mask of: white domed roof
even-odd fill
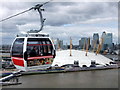
[[[88,52],[86,57],[85,53],[86,55],[86,52],[85,51],[75,50],[71,50],[72,52],[72,56],[70,56],[70,50],[60,50],[62,51],[57,51],[56,54],[56,56],[53,62],[52,66],[55,66],[57,64],[59,66],[61,66],[67,64],[74,64],[74,61],[79,61],[79,66],[85,65],[89,67],[91,65],[91,61],[94,61],[99,64],[104,65],[109,64],[109,62],[113,61],[111,60],[110,59],[105,57],[105,56],[98,54],[97,56],[96,54],[92,52]]]

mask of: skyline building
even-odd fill
[[[102,50],[111,49],[113,48],[113,37],[112,33],[106,33],[105,30],[102,34],[103,42],[102,46]]]
[[[98,33],[94,33],[93,35],[92,46],[92,47],[96,46],[97,47],[99,43],[99,34]]]
[[[105,40],[105,44],[112,45],[113,41],[112,43],[112,33],[107,33],[106,36]]]
[[[107,50],[112,50],[114,46],[113,41],[113,34],[111,33],[107,33],[104,31],[101,36],[100,38],[99,33],[93,33],[93,37],[90,41],[90,38],[86,37],[83,37],[79,39],[79,45],[77,45],[73,44],[73,47],[77,48],[76,47],[80,49],[86,49],[87,46],[89,50],[90,49],[94,51],[97,50],[99,43],[101,45],[101,49],[102,51]],[[65,45],[63,44],[63,40],[59,40],[57,37],[55,45],[56,49],[67,49],[69,45]]]
[[[88,44],[88,48],[90,44],[90,38],[84,37],[82,37],[80,41],[79,39],[79,45],[80,49],[84,49],[83,48],[85,49]]]
[[[93,35],[93,39],[97,45],[98,43],[99,45],[99,34],[98,33],[94,33]]]

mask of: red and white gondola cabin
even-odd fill
[[[36,33],[30,33],[23,36],[17,36],[14,41],[11,48],[11,58],[16,68],[23,71],[27,71],[41,69],[49,68],[50,67],[52,63],[54,58],[55,58],[55,48],[53,43],[48,34]]]

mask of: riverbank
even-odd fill
[[[56,73],[61,73],[74,72],[88,71],[104,70],[112,69],[116,69],[120,68],[116,65],[111,65],[111,66],[97,67],[66,67],[68,68],[62,67],[55,67],[57,68],[54,67],[50,69],[38,70],[24,71],[21,72],[22,75],[28,75],[39,74],[43,74]],[[6,69],[2,71],[1,70],[0,74],[2,77],[12,74],[13,72],[17,72],[19,70],[15,69]]]
[[[43,74],[26,75],[24,75],[20,77],[19,76],[19,81],[23,83],[19,85],[15,85],[5,86],[2,88],[118,88],[119,84],[118,86],[118,74],[119,76],[118,71],[118,69],[108,69],[106,70],[97,70],[87,71],[77,72],[63,73],[59,73],[53,74],[55,73]]]

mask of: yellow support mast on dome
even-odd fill
[[[70,36],[70,56],[72,56],[72,40]]]

